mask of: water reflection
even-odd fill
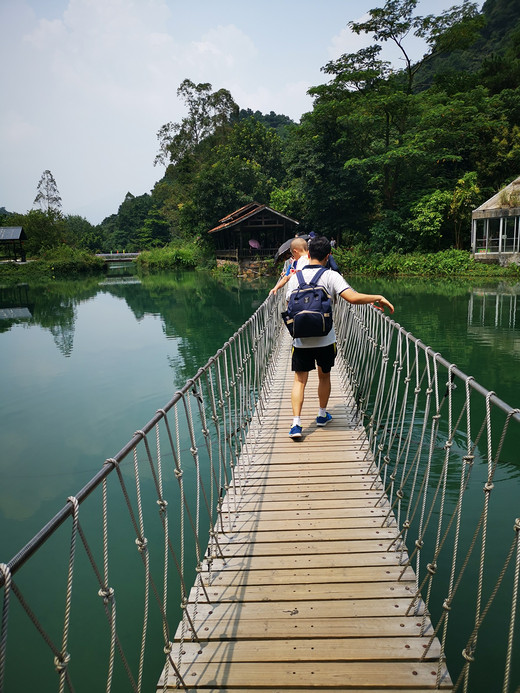
[[[0,332],[6,332],[21,322],[49,330],[59,351],[64,357],[70,357],[73,351],[78,307],[101,294],[111,295],[124,301],[138,321],[149,315],[162,319],[164,335],[169,339],[183,338],[189,340],[204,334],[203,343],[209,344],[215,351],[252,314],[265,298],[270,280],[259,281],[255,285],[235,279],[223,283],[209,273],[183,272],[138,277],[128,264],[124,267],[112,269],[103,280],[90,278],[78,281],[59,281],[43,286],[30,286],[26,284],[0,289]],[[189,367],[195,372],[201,364],[190,359]],[[208,359],[214,352],[206,352]]]
[[[468,326],[476,326],[515,329],[520,326],[520,284],[510,285],[501,282],[495,289],[483,287],[474,288],[471,292],[468,304]]]
[[[0,332],[9,329],[12,325],[26,320],[32,317],[33,306],[30,302],[28,294],[28,284],[20,284],[10,287],[0,287],[0,322]]]
[[[495,355],[499,353],[505,354],[516,359],[520,359],[520,284],[512,285],[501,283],[496,288],[477,287],[472,290],[468,303],[468,336],[491,348]]]
[[[106,458],[114,455],[173,395],[194,374],[250,316],[267,295],[271,280],[250,283],[235,279],[223,282],[204,272],[181,272],[155,276],[117,275],[111,272],[100,282],[99,277],[73,281],[56,281],[44,286],[13,287],[0,293],[4,318],[0,320],[0,381],[3,387],[0,402],[0,530],[3,552],[11,555],[33,536],[72,492],[81,488],[99,469]]]

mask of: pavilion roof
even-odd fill
[[[28,238],[20,225],[16,227],[0,227],[0,241],[26,240]]]
[[[221,219],[219,225],[209,230],[209,233],[213,233],[217,231],[235,226],[252,217],[264,211],[267,211],[277,216],[285,219],[296,224],[299,224],[299,222],[271,208],[266,205],[262,205],[256,202],[253,202],[238,209]]]
[[[520,207],[520,176],[498,192],[477,208],[473,212],[484,212],[494,210],[516,208]]]

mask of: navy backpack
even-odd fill
[[[332,302],[331,298],[324,286],[317,286],[318,280],[328,268],[320,267],[310,282],[306,283],[301,270],[296,271],[299,287],[290,294],[287,310],[282,313],[282,317],[287,328],[293,338],[318,337],[327,335],[332,328]]]

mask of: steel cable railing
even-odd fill
[[[272,384],[280,331],[280,296],[267,300],[241,329],[174,396],[99,472],[10,562],[0,564],[3,605],[0,642],[0,692],[18,684],[19,664],[29,641],[22,617],[44,647],[41,662],[54,661],[56,687],[62,690],[101,690],[140,690],[156,685],[160,665],[164,667],[163,688],[172,670],[180,688],[187,686],[180,675],[184,642],[198,639],[197,612],[199,601],[211,604],[210,579],[212,562],[222,556],[216,530],[231,526],[231,515],[222,511],[226,490],[240,491],[254,446],[264,410],[264,402]],[[410,566],[415,569],[416,583],[409,610],[422,619],[424,634],[442,643],[436,686],[441,687],[445,659],[457,690],[514,692],[520,678],[518,658],[514,658],[520,565],[518,506],[510,508],[503,484],[497,483],[497,471],[516,456],[520,414],[371,306],[353,308],[341,300],[334,313],[340,354],[338,365],[355,419],[363,422],[368,437],[367,457],[378,471],[391,508],[383,522],[399,524],[398,544],[403,572]],[[52,611],[65,601],[64,616],[49,620],[38,594],[25,595],[32,564],[47,553],[51,544],[58,544],[66,559],[50,553],[56,584]],[[95,635],[90,637],[86,667],[97,671],[94,684],[77,664],[79,649],[85,650],[82,622],[87,612],[97,619]],[[181,622],[177,634],[170,633],[170,624]],[[503,621],[501,632],[496,632],[497,619]],[[130,453],[134,465],[124,464]]]
[[[114,457],[106,460],[99,471],[12,560],[0,564],[0,586],[4,587],[0,642],[0,691],[17,690],[23,677],[19,664],[29,641],[45,644],[40,659],[32,652],[32,671],[41,664],[40,686],[48,690],[48,657],[54,662],[56,687],[61,690],[147,690],[156,685],[160,670],[157,654],[163,649],[165,682],[171,669],[181,687],[186,686],[180,674],[184,638],[197,641],[197,608],[199,597],[211,602],[201,571],[211,569],[212,560],[222,556],[215,526],[227,522],[221,511],[224,496],[231,484],[240,485],[250,454],[249,427],[255,416],[260,419],[274,370],[272,355],[278,348],[280,297],[270,297],[209,361],[174,396]],[[36,586],[41,576],[31,568],[34,561],[52,566],[54,592],[45,596],[52,601],[52,618],[44,607]],[[87,617],[96,621],[95,632],[89,632],[87,649],[82,625]],[[181,621],[176,652],[169,624]],[[65,570],[65,612],[60,624],[57,617],[63,598],[63,566]],[[136,565],[123,545],[136,548],[140,561]],[[172,589],[179,594],[180,609],[168,596]],[[65,567],[62,557],[56,558],[56,544],[59,552],[70,554]],[[74,519],[67,543],[67,519]],[[97,605],[98,594],[102,601],[100,610]],[[134,466],[125,463],[130,455]]]
[[[519,575],[520,500],[509,498],[506,485],[496,481],[500,465],[517,466],[520,414],[496,396],[372,306],[353,307],[341,300],[334,315],[340,350],[345,362],[342,369],[346,387],[351,389],[359,421],[364,425],[369,441],[368,458],[379,473],[391,508],[384,523],[398,522],[403,574],[410,565],[416,572],[416,590],[408,612],[419,613],[424,606],[423,629],[431,616],[430,645],[437,636],[441,644],[441,657],[438,665],[437,688],[442,684],[441,675],[446,658],[456,691],[519,691],[520,661],[513,656],[515,637],[520,638],[516,621]]]

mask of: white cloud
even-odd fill
[[[241,107],[286,114],[296,120],[313,106],[306,90],[325,81],[321,66],[345,52],[355,52],[371,41],[344,28],[353,10],[342,0],[330,0],[325,17],[317,17],[312,0],[265,0],[261,16],[255,4],[228,0],[217,5],[213,0],[200,0],[195,6],[175,0],[0,0],[0,25],[4,29],[0,46],[0,64],[10,66],[0,72],[3,107],[0,111],[0,205],[21,213],[31,208],[39,178],[45,169],[51,170],[57,182],[65,213],[81,213],[94,223],[115,212],[128,190],[137,195],[149,191],[163,173],[152,165],[157,149],[156,131],[166,122],[181,120],[186,109],[175,93],[185,77],[195,82],[210,82],[214,89],[227,88]],[[354,8],[359,15],[378,3],[362,0]],[[452,0],[424,0],[423,4],[449,4]]]
[[[214,28],[204,34],[199,41],[193,41],[190,47],[187,58],[194,66],[204,73],[210,70],[214,72],[216,67],[229,72],[243,72],[248,64],[258,56],[258,50],[255,44],[247,35],[234,25],[227,25]],[[215,61],[213,65],[208,64],[208,60]]]
[[[331,60],[335,60],[345,53],[355,53],[372,43],[370,38],[363,34],[358,35],[348,27],[344,27],[339,33],[332,37],[330,44],[328,48],[328,53]],[[353,21],[358,22],[365,22],[369,17],[368,13]]]

